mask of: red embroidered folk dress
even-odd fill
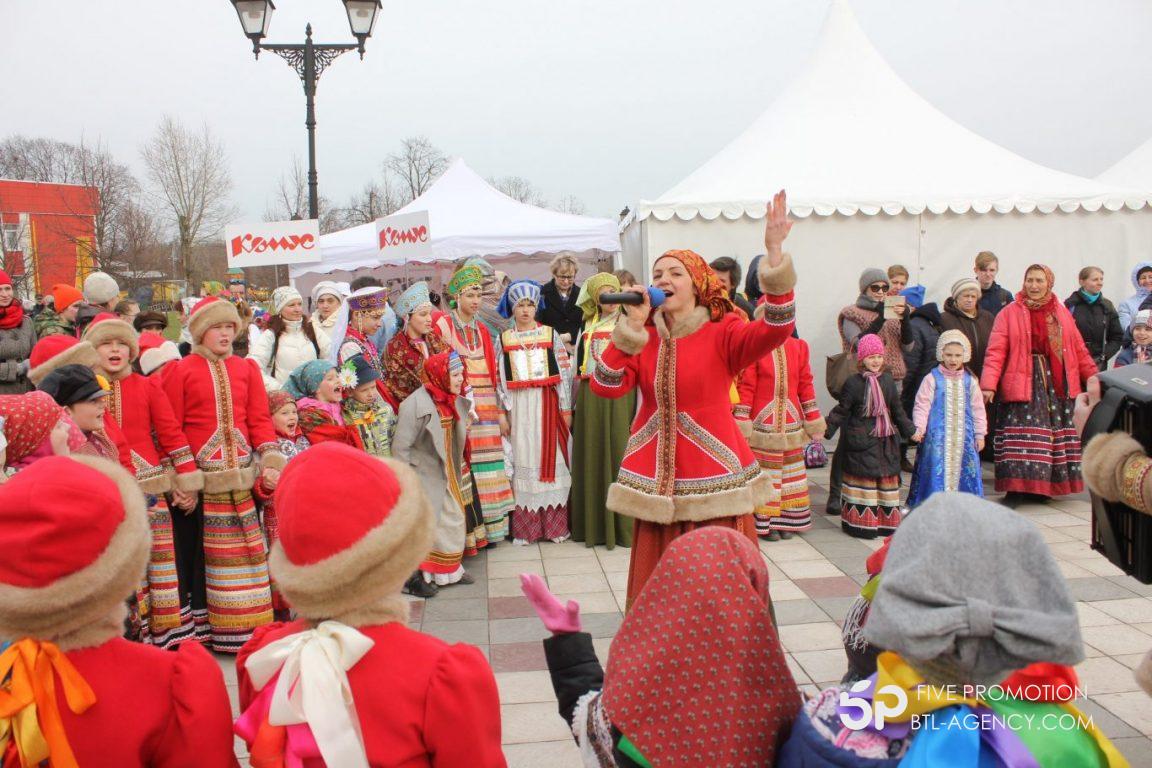
[[[707,307],[697,306],[690,315],[668,329],[662,312],[657,311],[642,337],[637,337],[625,321],[617,324],[611,342],[595,366],[590,387],[602,397],[620,397],[635,388],[640,389],[639,408],[618,477],[609,490],[607,506],[613,512],[637,518],[628,588],[629,602],[637,595],[669,542],[701,524],[720,524],[739,529],[755,539],[752,512],[770,498],[770,485],[733,417],[730,393],[733,380],[743,370],[780,345],[791,335],[794,325],[794,274],[789,257],[778,267],[761,269],[761,281],[768,289],[762,317],[750,322],[732,312],[711,323]]]

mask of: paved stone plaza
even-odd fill
[[[518,574],[530,572],[546,576],[553,592],[580,602],[584,628],[592,634],[602,662],[606,661],[611,641],[622,620],[629,550],[546,543],[523,548],[503,543],[495,551],[466,563],[477,583],[445,589],[433,600],[412,602],[412,626],[449,641],[474,643],[489,657],[501,692],[504,748],[511,768],[578,768],[581,760],[557,709],[540,642],[547,634],[520,593]],[[1152,646],[1152,588],[1127,577],[1088,547],[1090,511],[1086,495],[1043,505],[1022,506],[1018,511],[1041,527],[1079,604],[1086,659],[1077,669],[1088,700],[1077,702],[1135,766],[1152,766],[1152,700],[1138,689],[1131,670]],[[782,642],[797,682],[807,691],[837,681],[846,669],[839,625],[865,578],[864,559],[879,543],[852,539],[839,531],[839,519],[823,514],[828,470],[812,472],[815,527],[790,541],[760,542],[771,572],[771,589]],[[235,707],[235,675],[231,659],[220,657]]]

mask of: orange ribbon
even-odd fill
[[[14,743],[22,765],[33,766],[50,759],[53,768],[79,768],[68,741],[57,704],[54,675],[59,678],[70,710],[75,714],[82,714],[96,702],[94,692],[71,663],[55,644],[24,638],[8,647],[0,656],[0,742],[0,755],[5,754],[10,742]]]

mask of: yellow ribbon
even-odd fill
[[[932,686],[896,652],[886,651],[879,655],[877,662],[877,678],[873,700],[877,701],[883,697],[887,703],[895,704],[895,701],[888,702],[888,697],[896,698],[894,694],[885,693],[885,686],[894,686],[903,690],[907,695],[907,704],[902,711],[889,717],[893,722],[908,722],[915,716],[922,715],[951,705],[964,704],[975,706],[981,703],[977,699],[966,697],[951,691],[949,686]],[[896,711],[890,707],[889,712]]]
[[[0,717],[0,757],[8,748],[10,739],[15,742],[22,765],[37,765],[50,758],[53,768],[78,768],[64,729],[57,705],[54,676],[59,677],[70,711],[80,715],[95,703],[95,695],[88,684],[55,644],[25,638],[8,647],[0,656]]]

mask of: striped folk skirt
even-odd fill
[[[484,521],[487,541],[495,543],[504,540],[508,533],[508,517],[514,506],[514,497],[505,466],[505,459],[499,424],[500,407],[495,389],[486,382],[478,381],[473,383],[473,400],[478,419],[469,426],[468,437],[472,473],[475,481],[473,491],[477,498]]]
[[[425,576],[425,580],[443,586],[458,582],[465,574],[462,562],[467,546],[467,507],[472,501],[471,476],[465,463],[458,467],[445,466],[445,480],[447,493],[443,495],[443,502],[440,509],[436,510],[436,526],[431,550],[420,564],[419,569]],[[449,455],[454,456],[457,452],[453,445],[454,423],[451,418],[441,418],[441,426]]]
[[[995,467],[995,490],[999,492],[1020,492],[1052,497],[1078,493],[1083,490],[1080,462],[1081,445],[1072,420],[1074,399],[1056,397],[1047,359],[1041,355],[1033,355],[1032,395],[1029,402],[1019,403],[1000,402],[997,407],[994,443]]]
[[[268,552],[270,552],[273,544],[278,540],[278,519],[273,498],[269,498],[261,503],[262,521]],[[291,608],[277,587],[275,581],[270,579],[273,610],[275,621],[291,621]]]
[[[273,622],[273,611],[265,543],[253,498],[248,490],[202,495],[203,533],[204,602],[212,649],[218,652],[236,653],[251,636],[256,627]]]
[[[885,537],[893,534],[903,518],[900,503],[900,479],[898,474],[877,478],[865,478],[845,472],[843,476],[841,524],[843,531],[854,537],[867,538]]]
[[[164,496],[147,496],[150,501],[155,499],[155,503],[149,508],[149,520],[151,532],[151,550],[144,583],[141,591],[146,596],[141,605],[141,613],[146,619],[147,631],[143,641],[162,648],[169,649],[192,637],[194,633],[190,601],[182,596],[178,579],[171,512]],[[183,514],[183,510],[177,510],[177,514]]]
[[[771,531],[800,532],[809,530],[812,525],[810,500],[804,454],[804,447],[782,451],[752,449],[761,467],[768,476],[774,490],[776,499],[757,509],[755,513],[756,530],[759,535],[768,535]]]

